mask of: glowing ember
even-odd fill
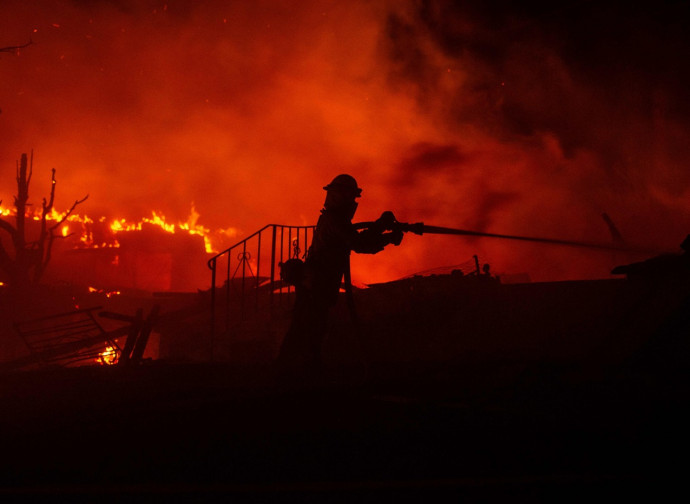
[[[103,352],[100,353],[96,361],[102,365],[113,365],[117,363],[119,356],[119,352],[115,347],[108,345]]]

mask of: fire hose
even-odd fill
[[[354,228],[358,230],[372,230],[378,233],[391,232],[413,233],[419,235],[432,234],[505,239],[564,246],[577,247],[591,249],[642,254],[655,254],[666,253],[666,251],[635,247],[622,243],[602,243],[517,235],[503,234],[427,225],[421,222],[415,223],[398,222],[392,212],[386,210],[377,221],[362,222],[353,224]],[[280,264],[282,279],[291,285],[299,284],[303,275],[304,264],[302,260],[294,258]]]
[[[634,247],[624,244],[590,242],[538,237],[492,233],[445,227],[427,225],[421,222],[417,223],[408,223],[398,222],[391,212],[387,211],[376,221],[353,224],[357,230],[372,229],[380,232],[389,231],[400,231],[404,233],[410,232],[419,235],[430,234],[451,235],[475,237],[483,237],[516,240],[548,244],[595,249],[646,254],[657,254],[665,251]]]

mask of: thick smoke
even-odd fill
[[[387,208],[403,220],[482,231],[593,241],[611,240],[602,213],[607,211],[628,242],[674,250],[690,230],[687,103],[682,97],[690,81],[686,67],[690,50],[682,20],[687,18],[687,5],[659,3],[651,10],[624,4],[556,3],[549,9],[531,2],[449,2],[287,1],[222,2],[92,1],[7,1],[0,9],[0,47],[35,42],[17,54],[0,53],[0,151],[1,199],[11,202],[15,161],[21,152],[35,149],[34,204],[47,192],[50,167],[57,167],[59,207],[89,193],[83,213],[136,219],[158,209],[171,220],[185,220],[193,202],[203,225],[212,229],[234,227],[247,235],[267,223],[314,224],[324,196],[321,187],[339,172],[351,172],[364,188],[358,217],[368,221]],[[476,253],[499,273],[527,271],[536,279],[605,277],[613,263],[633,259],[554,247],[478,239],[410,236],[396,249],[354,262],[354,275],[361,283],[385,280],[437,266],[464,262]]]

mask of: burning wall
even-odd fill
[[[80,1],[3,2],[0,28],[5,46],[32,39],[34,44],[15,54],[0,53],[0,139],[2,199],[9,202],[16,154],[34,147],[37,167],[58,167],[62,202],[90,194],[84,213],[136,219],[156,208],[174,221],[183,220],[193,200],[208,229],[235,228],[241,238],[269,222],[314,224],[323,199],[321,186],[341,171],[353,173],[364,188],[358,217],[366,221],[391,208],[399,219],[483,231],[593,241],[610,239],[600,213],[608,212],[629,242],[674,250],[690,229],[688,152],[690,143],[685,91],[688,87],[688,35],[681,21],[688,16],[686,4],[635,6],[624,3],[564,4],[430,1],[382,2],[315,0],[303,2]],[[359,282],[381,281],[438,265],[454,264],[476,253],[499,271],[529,271],[534,279],[606,276],[611,265],[628,258],[508,242],[410,237],[385,257],[357,258],[353,271]],[[37,177],[33,194],[46,194]]]
[[[194,291],[205,286],[208,282],[209,273],[205,265],[208,255],[204,250],[202,237],[182,234],[171,234],[154,227],[147,227],[142,230],[123,233],[119,238],[119,247],[81,248],[60,251],[46,274],[46,281],[63,281],[109,288],[130,288],[151,291]]]
[[[105,234],[102,228],[100,233],[96,232],[96,237],[100,235],[104,242],[101,246],[90,246],[74,247],[74,240],[68,241],[61,246],[47,275],[47,280],[59,280],[111,288],[131,288],[149,291],[193,291],[207,286],[209,275],[206,262],[210,254],[205,247],[204,237],[199,234],[191,234],[185,231],[174,233],[170,227],[168,229],[152,223],[145,223],[129,230],[121,230],[112,234]]]

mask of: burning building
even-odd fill
[[[87,223],[85,233],[59,244],[46,279],[53,282],[59,281],[111,289],[137,289],[147,291],[194,291],[205,286],[208,282],[206,263],[208,257],[207,238],[199,232],[190,232],[170,224],[159,218],[149,219],[134,225],[115,221],[109,226]]]
[[[54,237],[50,242],[50,248],[44,280],[51,283],[66,283],[84,286],[96,285],[113,289],[129,288],[150,291],[194,291],[208,283],[205,262],[213,250],[210,231],[195,223],[198,216],[192,207],[192,213],[186,222],[175,224],[166,222],[164,217],[153,212],[151,217],[131,224],[124,219],[109,220],[104,217],[95,220],[89,217],[75,214],[65,215],[55,212],[47,217],[48,228],[60,227],[52,231]],[[41,218],[30,211],[26,214],[24,227],[27,247],[31,247],[32,240],[41,234]],[[3,217],[8,223],[14,219],[15,210],[0,208]],[[4,233],[0,237],[6,250],[13,251],[9,233]]]
[[[193,291],[204,286],[204,282],[208,282],[205,264],[206,254],[202,237],[186,234],[172,234],[153,226],[147,226],[140,230],[125,232],[118,239],[119,247],[79,248],[64,251],[54,259],[52,266],[46,276],[48,280],[103,286],[120,289],[125,288],[153,291]]]

